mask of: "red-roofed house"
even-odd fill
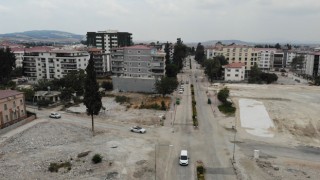
[[[22,92],[11,90],[0,90],[0,129],[1,129],[17,122],[21,120],[26,118],[27,116],[25,105],[25,100],[24,95]]]
[[[225,70],[225,81],[243,81],[245,77],[245,64],[243,63],[238,62],[236,63],[232,63],[224,66]]]

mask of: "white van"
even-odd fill
[[[189,159],[187,150],[181,150],[180,156],[179,159],[179,163],[180,165],[184,165],[187,166],[188,165],[188,161]]]

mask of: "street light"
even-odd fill
[[[163,145],[159,144],[157,145],[155,142],[155,180],[156,180],[156,176],[157,178],[156,174],[157,166],[156,167],[157,161],[157,157],[156,159],[157,155],[157,146],[164,146],[172,147],[173,145],[172,144],[168,145]]]

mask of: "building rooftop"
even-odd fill
[[[151,48],[145,45],[133,45],[135,46],[131,46],[123,47],[126,49],[139,49],[150,50]]]
[[[223,66],[226,68],[241,68],[246,65],[244,63],[236,62],[238,63],[233,63]]]
[[[12,90],[0,90],[0,99],[6,98],[17,95],[22,94],[24,93],[18,91]]]

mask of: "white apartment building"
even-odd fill
[[[236,82],[243,81],[245,77],[245,65],[246,64],[237,62],[238,63],[232,63],[224,66],[225,72],[225,81],[232,81]]]
[[[86,68],[88,64],[90,57],[89,53],[85,51],[70,50],[58,49],[54,49],[51,47],[34,47],[36,48],[25,49],[25,52],[23,56],[24,72],[27,77],[29,81],[36,81],[40,79],[50,79],[57,78],[59,79],[66,75],[68,72]]]
[[[311,53],[306,56],[305,71],[304,73],[309,75],[315,77],[320,75],[320,52],[314,52],[312,53]]]
[[[274,58],[274,53],[276,53],[276,49],[274,48],[255,48],[253,54],[254,56],[251,58],[257,58],[257,62],[258,68],[264,71],[269,71],[271,67],[272,62]]]
[[[14,54],[16,58],[15,67],[21,67],[23,66],[23,62],[24,48],[15,47],[17,48],[12,48],[11,50]]]

